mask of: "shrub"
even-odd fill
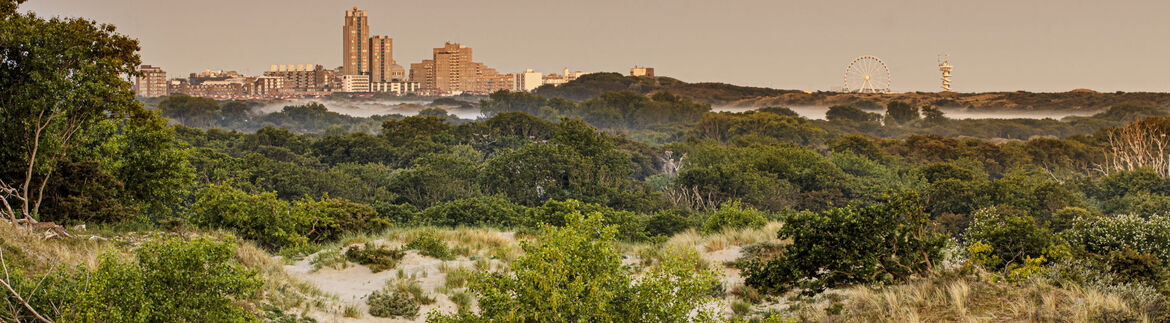
[[[289,248],[301,250],[311,242],[319,242],[332,239],[345,232],[367,232],[381,230],[389,226],[389,221],[378,217],[372,207],[342,199],[325,197],[320,200],[307,198],[290,203],[279,199],[274,192],[252,194],[224,185],[212,185],[197,192],[197,200],[192,207],[195,223],[205,226],[235,230],[242,237],[253,240],[270,249],[284,249]]]
[[[1151,253],[1144,253],[1136,251],[1132,249],[1127,248],[1120,251],[1113,251],[1108,255],[1107,262],[1115,275],[1115,277],[1124,283],[1142,283],[1155,286],[1162,285],[1166,278],[1166,271],[1161,260]]]
[[[319,200],[308,198],[293,202],[291,206],[293,210],[303,210],[310,213],[316,223],[311,224],[310,232],[314,233],[310,238],[316,241],[325,241],[334,239],[345,232],[379,232],[391,226],[391,222],[384,218],[379,217],[375,209],[367,205],[353,202],[343,199],[325,197]]]
[[[345,253],[346,260],[363,265],[367,265],[372,272],[378,272],[394,268],[400,260],[404,257],[405,253],[398,249],[392,249],[385,246],[366,243],[366,244],[349,248]]]
[[[696,225],[694,218],[688,215],[686,211],[678,210],[661,210],[648,218],[644,226],[646,237],[653,237],[658,236],[669,237],[683,231]]]
[[[436,205],[422,211],[419,216],[419,221],[425,224],[450,227],[459,226],[482,226],[511,227],[520,224],[520,216],[525,211],[524,207],[513,203],[501,196],[481,196],[473,198],[460,199]]]
[[[382,289],[384,290],[375,291],[367,296],[367,303],[370,315],[377,317],[393,318],[400,317],[413,320],[417,316],[420,306],[418,302],[411,294],[400,291],[396,289]]]
[[[640,321],[666,321],[713,320],[717,316],[713,310],[701,307],[714,299],[704,294],[708,288],[719,281],[714,273],[673,257],[668,257],[661,265],[651,269],[635,282],[622,267],[621,255],[614,243],[617,230],[611,226],[606,226],[601,215],[596,213],[587,217],[575,212],[564,216],[568,221],[564,227],[543,226],[540,235],[531,242],[523,242],[524,254],[511,263],[507,273],[479,273],[469,284],[469,290],[479,296],[479,313],[464,312],[453,315],[434,314],[427,318],[432,321],[533,321],[548,320],[603,321],[627,320]]]
[[[1069,244],[1090,254],[1107,255],[1113,252],[1131,249],[1139,253],[1147,253],[1157,256],[1163,264],[1170,262],[1170,216],[1164,215],[1153,215],[1147,219],[1134,215],[1122,215],[1113,217],[1083,218],[1074,221],[1073,227],[1062,234]]]
[[[255,272],[234,261],[236,247],[232,241],[215,241],[208,238],[184,240],[172,237],[148,242],[135,252],[137,262],[122,262],[112,254],[104,255],[95,269],[80,268],[71,283],[49,284],[49,288],[65,288],[54,293],[66,296],[61,321],[97,321],[116,322],[131,321],[154,322],[177,321],[230,321],[253,318],[253,313],[240,306],[240,301],[250,299],[261,283]]]
[[[1051,230],[1058,233],[1071,228],[1075,220],[1079,218],[1089,218],[1093,216],[1092,212],[1080,207],[1065,207],[1051,214],[1047,221]]]
[[[792,243],[785,246],[783,253],[771,260],[750,262],[744,271],[745,284],[770,294],[781,293],[793,288],[801,288],[808,294],[814,294],[829,288],[861,283],[892,282],[905,279],[912,275],[927,272],[941,259],[941,253],[946,237],[929,230],[929,221],[916,194],[910,192],[885,197],[885,202],[866,207],[852,206],[837,208],[818,213],[802,213],[791,216],[778,235],[781,240],[792,239]]]
[[[767,219],[765,212],[759,211],[749,206],[744,205],[739,201],[730,201],[722,204],[719,209],[708,215],[703,224],[702,231],[706,233],[711,233],[720,231],[725,228],[733,228],[737,229],[748,228],[760,228],[767,224]]]
[[[526,214],[527,226],[531,228],[538,228],[542,223],[554,226],[564,226],[567,222],[566,215],[575,213],[588,214],[599,214],[605,219],[606,224],[616,226],[619,232],[618,237],[623,240],[632,241],[640,241],[646,238],[642,217],[636,213],[628,211],[620,211],[594,203],[585,203],[577,200],[570,199],[562,201],[550,200],[538,207],[530,208]]]
[[[975,212],[972,226],[964,233],[968,243],[982,243],[992,250],[987,256],[990,261],[986,264],[998,270],[1010,264],[1020,264],[1027,258],[1039,258],[1045,256],[1047,251],[1057,242],[1055,237],[1050,230],[1039,224],[1034,218],[1022,211],[1010,206],[1002,205],[981,209]]]
[[[434,231],[422,231],[416,238],[405,245],[405,249],[413,249],[419,251],[420,254],[427,256],[444,260],[450,260],[454,258],[446,243],[436,237]]]
[[[301,232],[307,232],[314,221],[309,213],[292,209],[287,202],[279,200],[274,193],[270,192],[254,195],[223,185],[212,185],[198,192],[197,200],[192,207],[192,212],[195,216],[194,223],[215,228],[233,229],[242,237],[253,240],[270,249],[277,249],[307,244],[310,240]]]

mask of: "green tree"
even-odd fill
[[[886,111],[886,117],[885,121],[887,125],[902,125],[921,118],[918,108],[910,104],[899,101],[892,101],[887,104]]]
[[[881,120],[881,115],[877,114],[878,113],[867,112],[850,105],[836,105],[829,108],[826,113],[826,119],[830,121],[842,121],[846,120],[856,122],[876,122]]]
[[[159,111],[166,117],[174,119],[183,124],[188,126],[205,128],[211,126],[219,120],[220,106],[214,99],[197,97],[193,97],[185,95],[173,95],[165,98],[159,102]]]
[[[174,129],[167,126],[166,121],[153,112],[146,111],[125,121],[119,134],[107,141],[103,150],[111,161],[107,167],[111,168],[113,174],[123,182],[125,195],[133,203],[146,206],[153,216],[170,215],[170,206],[176,203],[194,177],[194,171],[188,160],[189,152],[181,147],[174,137]]]
[[[124,76],[136,74],[139,62],[137,41],[116,33],[113,26],[77,18],[54,18],[46,20],[31,13],[11,13],[19,2],[5,1],[0,16],[0,75],[0,135],[6,140],[0,140],[0,199],[4,205],[0,213],[13,221],[19,216],[35,221],[44,195],[42,188],[50,181],[58,163],[64,160],[86,132],[101,120],[124,117],[131,112],[142,109]]]

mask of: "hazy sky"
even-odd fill
[[[117,25],[121,32],[140,39],[144,63],[161,66],[173,77],[210,68],[258,74],[273,64],[321,64],[331,68],[341,65],[341,30],[345,10],[355,6],[368,11],[372,33],[393,37],[395,58],[404,68],[431,55],[431,49],[451,40],[474,48],[474,59],[505,73],[531,68],[547,73],[570,70],[626,72],[635,63],[655,68],[658,74],[692,82],[711,81],[789,89],[827,90],[841,86],[845,66],[855,56],[872,55],[882,58],[892,70],[894,91],[938,91],[937,54],[948,51],[954,66],[953,89],[957,91],[1061,91],[1079,89],[1170,92],[1170,1],[1038,1],[1032,0],[836,1],[818,0],[788,1],[584,0],[435,0],[413,1],[365,0],[344,1],[290,0],[30,0],[20,8],[44,15],[82,16]]]

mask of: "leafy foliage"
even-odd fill
[[[745,206],[739,201],[730,201],[722,204],[719,209],[708,215],[704,221],[702,227],[703,232],[711,233],[720,231],[726,228],[736,229],[753,228],[760,228],[767,224],[767,218],[763,212],[754,209],[749,206]]]
[[[136,253],[137,262],[124,262],[112,255],[105,255],[95,269],[81,268],[69,281],[49,287],[59,289],[55,292],[68,298],[61,317],[70,321],[160,322],[176,320],[187,321],[221,321],[225,322],[246,321],[254,318],[251,312],[240,306],[237,302],[252,297],[252,292],[260,286],[256,273],[233,261],[236,249],[232,241],[218,241],[202,238],[186,241],[175,238],[163,238],[158,241],[146,243]]]
[[[923,210],[916,194],[905,193],[888,197],[886,202],[866,207],[853,206],[833,209],[818,213],[801,213],[789,217],[785,225],[779,232],[779,240],[792,239],[792,243],[785,246],[783,253],[773,259],[748,263],[744,272],[746,284],[767,293],[781,293],[797,287],[808,293],[816,293],[825,289],[856,284],[889,283],[927,272],[939,261],[945,236],[934,233],[929,229],[929,219]]]
[[[626,319],[656,321],[713,320],[715,313],[695,307],[710,300],[705,291],[717,281],[712,272],[672,259],[634,283],[621,267],[621,256],[614,244],[616,229],[604,225],[604,219],[598,214],[587,216],[575,212],[565,216],[569,223],[564,227],[545,226],[535,243],[524,242],[525,254],[513,262],[508,272],[479,274],[469,284],[469,289],[480,296],[480,313],[464,312],[451,316],[433,315],[427,321],[485,320],[506,321],[521,321],[553,318],[572,321],[606,321]]]

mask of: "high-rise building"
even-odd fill
[[[499,73],[483,64],[472,61],[472,48],[455,43],[447,43],[441,48],[433,48],[433,59],[411,65],[411,81],[419,82],[423,92],[453,93],[470,92],[482,92],[486,89],[495,88],[494,84],[500,84]],[[492,77],[492,80],[480,80],[487,77]]]
[[[345,22],[343,29],[343,75],[368,75],[370,70],[370,47],[367,43],[370,35],[366,13],[364,10],[359,10],[355,7],[350,11],[346,11]]]
[[[370,68],[371,82],[390,82],[396,80],[402,80],[404,77],[404,71],[401,66],[397,65],[393,57],[393,51],[392,38],[385,36],[375,36],[370,38],[369,42],[370,48]]]
[[[150,65],[142,65],[139,70],[141,74],[136,77],[135,87],[136,95],[143,97],[156,97],[168,95],[166,72],[159,67],[155,67]]]
[[[434,72],[434,60],[423,60],[422,62],[411,64],[410,75],[409,79],[410,81],[419,83],[420,88],[430,91],[436,90]]]

